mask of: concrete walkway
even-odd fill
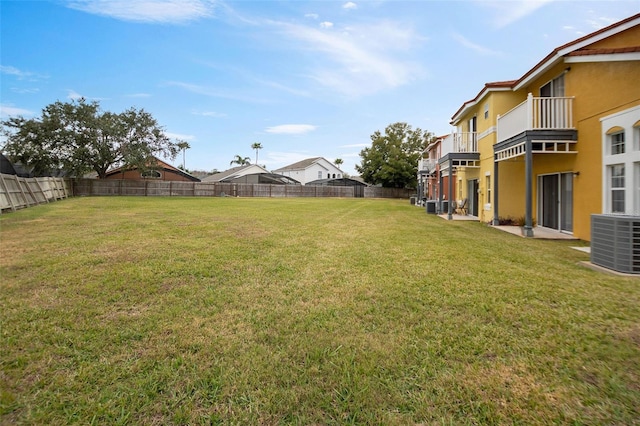
[[[552,229],[541,227],[534,227],[533,232],[533,238],[538,239],[563,240],[577,240],[579,239],[570,234],[560,232]],[[490,225],[492,228],[515,235],[525,238],[524,237],[520,226],[496,226]],[[478,217],[470,215],[466,215],[452,214],[452,220],[457,221],[479,221]],[[440,214],[439,217],[448,221],[448,214]]]
[[[478,217],[470,215],[465,215],[453,214],[452,216],[452,220],[457,221],[479,221]],[[448,216],[448,214],[444,213],[446,214],[439,214],[438,216],[443,219],[447,220]]]
[[[562,240],[577,240],[579,239],[570,234],[560,232],[556,230],[551,229],[542,227],[533,227],[533,238],[541,239]],[[493,228],[516,235],[523,237],[521,227],[517,226],[492,226]]]

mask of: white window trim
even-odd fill
[[[625,173],[625,212],[620,214],[640,216],[640,170],[640,148],[640,143],[635,139],[640,138],[640,131],[634,125],[640,118],[640,105],[601,118],[602,164],[602,214],[614,214],[611,210],[611,166],[624,163]],[[624,129],[625,137],[625,153],[612,155],[610,150],[611,136],[606,134],[608,130],[614,127],[620,127]]]
[[[624,162],[620,164],[611,164],[607,165],[607,172],[606,177],[608,190],[607,194],[608,213],[613,214],[625,214],[628,210],[627,200],[628,178],[629,174],[626,168]],[[623,211],[613,211],[613,194],[616,192],[622,192],[624,196],[623,200],[624,202],[624,207]],[[613,171],[614,167],[620,167],[621,165],[623,168],[623,172],[622,176],[623,182],[623,186],[619,187],[618,186],[614,187],[612,184],[613,178]]]

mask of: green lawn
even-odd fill
[[[589,256],[570,248],[575,242],[522,239],[473,222],[447,222],[409,204],[408,200],[99,197],[69,199],[0,216],[0,332],[0,424],[390,424],[640,424],[640,280],[603,274],[578,265]]]

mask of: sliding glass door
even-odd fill
[[[573,173],[559,173],[554,174],[539,176],[538,185],[540,191],[539,195],[538,216],[540,225],[549,228],[569,232],[573,231]]]

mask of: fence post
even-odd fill
[[[12,211],[16,211],[15,205],[14,205],[10,194],[8,188],[4,179],[4,175],[0,173],[0,182],[2,185]]]
[[[40,186],[40,182],[39,178],[34,178],[37,185],[40,191],[40,192],[46,203],[49,203],[49,201],[41,185]]]
[[[61,178],[60,177],[63,190],[64,198],[69,198],[67,186],[67,180],[63,179],[65,178]]]
[[[26,187],[33,199],[35,205],[36,205],[40,204],[37,199],[29,184],[25,178],[25,182]]]
[[[23,188],[23,183],[26,183],[21,181],[20,179],[25,179],[23,178],[16,178],[16,182],[21,193],[23,198],[24,204],[27,207],[31,206],[30,205]]]

